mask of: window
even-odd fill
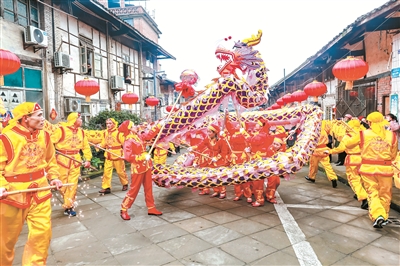
[[[93,56],[93,46],[91,42],[91,40],[86,39],[88,38],[80,37],[80,62],[81,68],[81,74],[85,74],[89,76],[92,76]],[[84,40],[81,39],[82,38],[84,38]]]
[[[131,84],[132,82],[132,78],[130,74],[131,72],[131,66],[127,64],[123,64],[123,76],[125,79],[125,83]]]
[[[2,0],[3,3],[2,8],[2,12],[4,19],[9,21],[18,23],[20,25],[25,26],[32,25],[39,28],[39,21],[38,2],[35,0]]]
[[[4,76],[4,86],[15,87],[33,89],[41,91],[43,86],[42,81],[42,72],[41,70],[26,68],[21,67],[19,70],[12,74]]]
[[[103,77],[102,74],[103,73],[102,68],[102,58],[101,54],[97,53],[95,53],[94,56],[94,76],[102,78]]]

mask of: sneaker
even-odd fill
[[[127,191],[128,189],[128,185],[123,185],[122,190],[123,191]]]
[[[150,209],[148,209],[148,215],[153,215],[158,216],[162,215],[162,212],[158,210],[154,207]]]
[[[110,194],[111,192],[110,188],[105,188],[107,189],[103,189],[98,192],[101,194]]]
[[[124,220],[130,220],[131,219],[127,211],[121,210],[120,213],[121,218]]]
[[[383,228],[383,224],[385,221],[383,217],[381,216],[380,216],[374,221],[373,226],[375,228]]]
[[[315,179],[311,179],[309,176],[305,176],[305,179],[313,183],[315,183]]]
[[[67,208],[69,209],[65,209],[64,214],[64,215],[71,216],[76,216],[76,212],[71,208]]]
[[[332,183],[332,187],[335,188],[337,187],[337,180],[333,180],[331,181]]]
[[[361,208],[362,209],[368,210],[368,203],[367,199],[365,199],[362,201]]]

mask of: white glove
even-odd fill
[[[224,131],[220,131],[219,134],[221,137],[224,136]]]
[[[218,159],[215,157],[213,157],[211,161],[213,162],[217,162]]]
[[[52,181],[51,179],[50,185],[52,186],[56,186],[56,189],[59,190],[63,185],[63,183],[58,179],[53,179]]]
[[[290,132],[289,130],[289,134],[291,134],[291,135],[296,133],[296,131],[295,130],[291,130]]]
[[[248,153],[251,152],[251,148],[249,147],[247,147],[243,150]]]
[[[193,148],[192,147],[188,147],[187,150],[189,152],[193,151]]]
[[[147,161],[151,159],[151,155],[150,154],[146,154],[145,157],[146,162]]]
[[[196,167],[199,166],[195,163],[194,162],[192,166],[194,167]]]
[[[161,120],[157,123],[161,126],[165,125],[165,121],[163,120]]]
[[[239,132],[243,134],[245,132],[244,128],[241,127],[239,131]]]
[[[1,187],[0,190],[0,199],[6,199],[8,195],[7,190],[5,188]]]

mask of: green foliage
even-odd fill
[[[99,169],[99,165],[105,162],[100,159],[101,158],[96,157],[92,157],[91,163],[92,167],[93,165],[94,167]]]
[[[89,130],[100,130],[105,129],[105,123],[108,118],[112,118],[116,120],[120,126],[123,121],[127,120],[131,120],[136,124],[142,123],[140,117],[135,114],[133,114],[128,111],[112,111],[104,110],[106,111],[102,111],[95,116],[90,119],[88,124],[87,124],[82,128]]]

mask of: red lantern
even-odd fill
[[[358,97],[358,91],[350,91],[349,96],[351,97],[349,98],[354,98]]]
[[[124,94],[123,94],[121,98],[123,103],[125,104],[129,104],[129,108],[131,109],[132,108],[132,104],[136,104],[138,101],[139,97],[136,93],[128,92]]]
[[[20,64],[20,59],[13,53],[7,50],[0,49],[0,86],[4,86],[4,81],[3,76],[11,74],[17,71],[20,67],[21,63]]]
[[[318,102],[318,96],[320,96],[327,92],[327,88],[325,84],[321,82],[315,80],[312,82],[305,86],[304,91],[308,96],[312,96],[314,97],[313,100],[314,102]]]
[[[52,108],[51,112],[50,113],[50,118],[53,120],[55,120],[58,115],[56,110],[54,109],[56,108]]]
[[[77,82],[74,87],[76,92],[82,95],[86,96],[86,102],[90,102],[90,96],[96,94],[98,91],[99,93],[100,88],[99,84],[96,81],[92,80],[91,80],[87,77],[84,78],[84,79]]]
[[[301,90],[299,90],[295,91],[292,95],[292,99],[296,102],[300,102],[299,103],[303,101],[307,100],[308,96],[305,92]]]
[[[171,112],[172,109],[174,113],[175,112],[180,109],[175,107],[176,108],[171,108],[174,106],[167,106],[166,109],[167,112]]]
[[[285,105],[293,102],[292,95],[289,93],[287,94],[282,97],[282,100]]]
[[[281,107],[281,106],[275,103],[275,105],[274,103],[271,107],[272,110],[280,109]]]
[[[364,60],[356,58],[352,56],[347,57],[347,58],[340,61],[336,63],[332,70],[333,75],[337,78],[341,80],[346,81],[346,85],[345,90],[351,90],[353,86],[353,81],[361,78],[366,75],[369,69],[368,65]]]
[[[157,106],[159,103],[159,99],[153,96],[151,96],[147,98],[146,101],[145,101],[148,106]]]
[[[282,98],[280,98],[276,101],[276,105],[277,104],[281,106],[285,105],[284,104],[284,103]]]

